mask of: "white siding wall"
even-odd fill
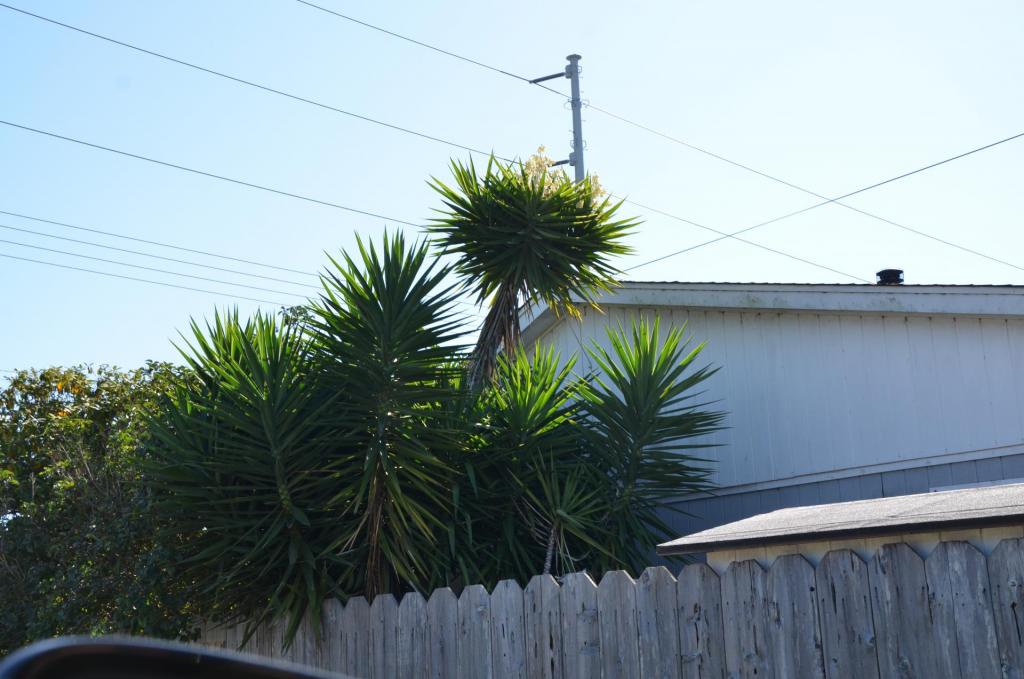
[[[722,367],[710,382],[708,398],[720,401],[730,427],[712,438],[723,447],[708,452],[717,462],[716,482],[723,487],[771,482],[843,470],[874,471],[955,460],[954,454],[981,456],[1007,454],[1007,447],[1024,445],[1024,319],[851,314],[817,312],[735,311],[607,306],[603,315],[586,308],[582,324],[565,320],[556,323],[538,341],[554,344],[563,356],[580,352],[581,343],[595,339],[606,345],[604,326],[619,323],[626,327],[640,314],[661,317],[662,326],[687,324],[689,336],[707,343],[702,362]],[[580,368],[591,367],[581,358]]]

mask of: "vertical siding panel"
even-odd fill
[[[862,398],[866,391],[866,372],[863,368],[866,364],[861,327],[861,317],[849,315],[839,317],[840,335],[842,354],[839,359],[844,368],[844,416],[850,436],[841,443],[831,464],[832,468],[843,468],[873,461],[873,453],[867,432],[870,428],[868,423],[873,421],[871,410],[872,401]]]
[[[908,447],[908,428],[902,424],[900,414],[901,407],[891,392],[892,384],[896,379],[889,374],[889,347],[886,341],[886,315],[861,315],[860,325],[864,351],[863,362],[848,368],[861,372],[865,378],[860,398],[870,420],[864,422],[868,430],[867,447],[861,454],[861,461],[873,463],[897,456]]]
[[[830,468],[837,468],[843,466],[842,462],[850,445],[853,435],[852,419],[849,413],[849,388],[847,384],[847,366],[843,346],[841,316],[834,314],[819,316],[819,337],[824,366],[821,375],[822,382],[820,387],[829,397],[823,398],[820,391],[814,390],[817,399],[828,402],[828,418],[825,423],[830,442],[828,459]]]
[[[778,397],[772,378],[772,367],[777,357],[774,325],[770,320],[775,314],[745,314],[743,340],[747,354],[746,362],[750,377],[754,417],[750,423],[753,427],[754,445],[744,452],[743,458],[737,468],[737,483],[775,479],[773,460],[777,453],[778,424],[774,406]]]
[[[910,351],[911,381],[915,388],[913,397],[921,417],[919,445],[906,454],[910,457],[931,452],[940,452],[944,450],[946,439],[946,428],[949,424],[946,420],[946,408],[941,390],[930,387],[936,379],[936,358],[932,319],[924,317],[909,317],[907,323],[907,340]]]
[[[1011,371],[1007,369],[1012,360],[1012,350],[1008,343],[1007,334],[1007,322],[1003,319],[982,319],[980,331],[981,354],[984,365],[985,391],[989,398],[991,411],[994,422],[992,441],[994,445],[1003,445],[1015,443],[1024,439],[1024,434],[1020,427],[1020,413]]]
[[[945,464],[927,467],[927,475],[929,490],[950,486],[954,483],[950,466],[951,465]]]
[[[801,402],[811,390],[790,388],[797,384],[807,384],[806,363],[808,359],[807,343],[799,332],[799,314],[785,313],[775,315],[775,355],[772,364],[773,405],[777,413],[774,422],[774,428],[779,434],[774,457],[774,478],[787,478],[799,473],[799,470],[817,466],[807,454],[807,438],[805,413],[801,409]]]
[[[977,449],[995,445],[997,424],[993,415],[992,393],[988,388],[988,381],[985,372],[980,318],[955,318],[956,331],[955,338],[964,389],[961,395],[962,406],[961,417],[965,429],[971,433],[968,444],[964,449]]]
[[[964,391],[965,387],[956,336],[956,319],[935,317],[931,320],[932,334],[932,341],[935,352],[934,362],[931,366],[932,373],[924,384],[936,388],[942,395],[944,423],[941,423],[945,436],[941,446],[929,452],[952,452],[971,449],[971,425],[963,422],[964,414],[971,410],[965,410]],[[942,385],[934,385],[937,379],[942,381]],[[934,374],[940,365],[942,370]]]
[[[825,354],[832,349],[824,342],[820,315],[804,313],[799,316],[798,330],[801,344],[795,358],[803,366],[797,374],[806,388],[789,390],[798,394],[801,407],[799,411],[800,421],[798,425],[803,434],[802,451],[798,473],[813,466],[816,460],[834,460],[835,430],[835,398],[820,398],[820,391],[836,390],[831,367],[832,362]]]
[[[1013,319],[1004,321],[1005,327],[1007,350],[1007,361],[1001,366],[995,366],[995,369],[1005,371],[1010,382],[1013,396],[1012,412],[1016,415],[1016,431],[1015,440],[1024,440],[1024,360],[1021,356],[1020,348],[1024,346],[1024,320]]]
[[[902,459],[916,455],[926,450],[922,434],[922,415],[917,394],[919,387],[912,374],[913,349],[910,334],[910,320],[905,316],[888,316],[883,319],[881,341],[883,346],[884,366],[884,375],[888,377],[884,382],[884,391],[890,415],[886,425],[896,431],[903,430],[903,435],[897,440],[891,441],[892,448],[888,452],[893,459]]]
[[[722,314],[722,343],[728,363],[724,363],[720,374],[724,375],[724,409],[728,411],[725,423],[729,428],[729,438],[730,446],[728,450],[716,451],[719,469],[714,478],[720,485],[732,485],[738,476],[740,462],[753,446],[755,429],[751,426],[752,404],[750,384],[750,373],[746,360],[746,349],[743,342],[743,330],[741,314],[730,311]]]

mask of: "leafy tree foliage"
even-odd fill
[[[139,460],[144,456],[148,419],[157,399],[182,373],[168,364],[150,363],[144,368],[127,372],[105,367],[96,370],[56,368],[17,372],[0,395],[0,656],[33,640],[59,634],[123,632],[175,637],[191,635],[194,621],[187,584],[175,577],[173,545],[155,539],[157,527],[149,508],[149,494],[140,484]]]

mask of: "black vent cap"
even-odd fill
[[[877,272],[877,285],[902,285],[904,281],[904,271],[901,269],[884,269]]]

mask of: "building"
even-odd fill
[[[726,429],[709,438],[718,447],[707,450],[719,488],[713,496],[680,497],[680,507],[691,515],[673,518],[678,535],[688,534],[780,508],[875,498],[1024,480],[1024,287],[1006,286],[689,283],[672,282],[628,282],[598,300],[603,313],[581,305],[582,321],[556,317],[547,309],[523,313],[524,343],[551,343],[566,357],[591,341],[606,342],[605,327],[657,315],[664,326],[685,324],[696,342],[707,342],[702,360],[722,368],[708,383],[707,397],[728,413]],[[581,368],[592,368],[581,356]]]

